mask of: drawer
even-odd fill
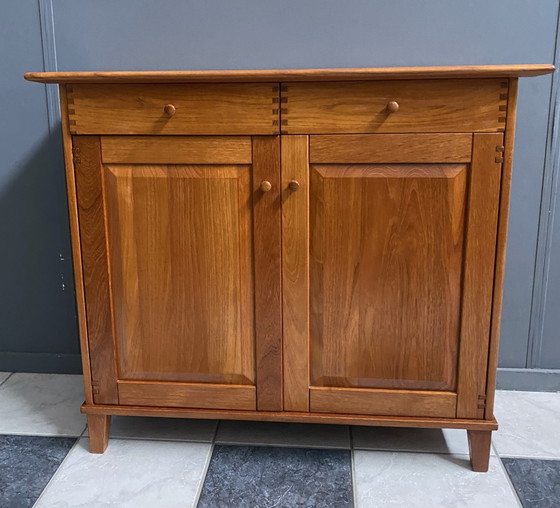
[[[283,84],[281,88],[282,113],[281,117],[282,133],[292,134],[380,133],[429,132],[504,132],[507,101],[508,79],[481,79],[445,80],[414,80],[361,82],[291,83]]]
[[[224,135],[277,134],[279,121],[278,106],[278,86],[273,83],[231,83],[223,84],[86,84],[67,85],[68,109],[71,134],[159,134]]]

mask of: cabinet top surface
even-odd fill
[[[443,66],[437,67],[400,67],[366,68],[314,69],[240,70],[137,71],[100,72],[33,72],[24,74],[26,80],[46,83],[177,83],[200,82],[247,82],[334,81],[404,79],[482,78],[523,77],[537,76],[554,72],[555,68],[550,64],[530,64],[526,65]]]

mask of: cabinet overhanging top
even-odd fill
[[[531,64],[525,65],[446,66],[436,67],[401,67],[367,68],[317,69],[262,70],[228,70],[220,71],[214,70],[192,71],[130,71],[108,72],[33,72],[24,74],[26,80],[47,83],[158,83],[222,82],[337,81],[403,79],[483,78],[525,77],[536,76],[554,72],[555,68],[552,64]]]

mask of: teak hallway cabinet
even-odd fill
[[[527,66],[203,72],[32,73],[26,79],[60,84],[70,214],[86,399],[91,451],[101,453],[107,445],[111,415],[116,414],[468,429],[473,469],[487,470],[491,431],[497,429],[493,408],[518,77],[552,73],[552,65]]]

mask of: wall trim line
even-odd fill
[[[58,68],[56,49],[55,30],[54,21],[53,4],[53,0],[38,0],[42,49],[43,55],[43,65],[45,72],[56,72]],[[58,85],[45,84],[48,125],[50,133],[60,130],[60,123],[61,119],[58,89]]]

